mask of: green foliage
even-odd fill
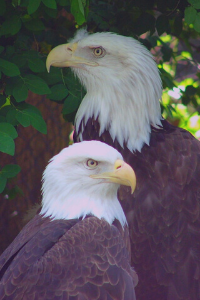
[[[138,39],[153,53],[160,70],[164,88],[162,109],[163,115],[171,121],[181,125],[195,133],[200,123],[199,115],[200,109],[200,93],[199,82],[200,74],[197,67],[196,56],[199,46],[193,42],[199,39],[200,25],[200,0],[183,0],[179,1],[169,0],[130,0],[124,1],[118,0],[112,1],[102,0],[0,0],[0,76],[1,80],[0,91],[0,151],[13,156],[15,152],[15,143],[17,139],[17,126],[32,126],[44,135],[48,130],[39,110],[32,105],[25,103],[29,92],[41,95],[47,95],[50,101],[54,101],[59,105],[63,105],[62,112],[66,120],[73,122],[75,114],[85,93],[80,84],[68,69],[51,68],[51,72],[48,74],[45,66],[46,56],[53,47],[63,43],[73,36],[77,28],[86,26],[90,32],[103,31],[111,31]],[[5,166],[0,172],[0,192],[5,192],[14,195],[18,189],[11,192],[6,188],[7,178]],[[181,79],[179,68],[184,64],[191,65],[195,70],[190,81],[186,75]],[[178,92],[178,98],[168,94]],[[13,170],[19,170],[16,166]]]
[[[189,25],[192,24],[194,28],[197,32],[200,32],[200,12],[196,11],[199,9],[200,9],[200,1],[198,0],[188,0],[188,1],[191,5],[191,6],[186,8],[185,11],[185,22],[189,24]]]
[[[76,21],[78,25],[82,25],[85,21],[86,22],[87,13],[88,13],[89,0],[71,0],[71,12],[73,16],[74,16]]]
[[[11,77],[15,76],[20,75],[20,71],[16,64],[10,62],[3,59],[0,59],[0,71],[6,75]]]
[[[2,151],[4,153],[11,154],[9,155],[14,155],[15,149],[15,145],[14,140],[18,135],[16,130],[13,125],[9,124],[11,123],[1,122],[0,125],[0,151]]]
[[[68,95],[68,91],[66,87],[66,85],[62,84],[58,84],[54,85],[51,89],[51,94],[49,95],[49,99],[57,101],[61,101],[62,100]]]
[[[0,193],[4,190],[7,182],[7,179],[15,177],[20,171],[21,169],[18,165],[10,164],[9,164],[2,168],[2,170],[0,172]]]

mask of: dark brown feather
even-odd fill
[[[136,289],[136,296],[138,300],[200,300],[200,294],[200,142],[193,137],[188,131],[170,125],[166,120],[162,120],[163,128],[157,129],[152,127],[150,145],[144,145],[141,152],[130,153],[125,144],[123,149],[117,141],[113,141],[107,130],[99,137],[99,121],[90,119],[84,127],[83,140],[100,140],[116,148],[123,156],[126,162],[130,164],[135,171],[137,180],[137,188],[131,197],[129,188],[123,186],[119,191],[119,196],[129,224],[132,254],[131,258],[138,275],[139,283]],[[74,140],[79,142],[79,129],[74,135]]]
[[[33,220],[28,223],[9,247],[2,255],[0,259],[1,280],[0,281],[0,300],[47,300],[51,299],[56,300],[113,300],[135,300],[134,286],[137,282],[137,276],[130,265],[130,245],[128,229],[127,227],[123,230],[119,222],[115,221],[111,226],[106,221],[93,217],[88,217],[83,220],[53,220],[37,215]]]

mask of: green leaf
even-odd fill
[[[86,1],[78,0],[79,9],[82,14],[84,15],[84,9],[83,2],[85,6],[85,3],[84,2]]]
[[[19,188],[20,187],[16,185],[12,188],[9,188],[9,191],[7,188],[6,193],[8,195],[8,199],[10,200],[14,199],[17,195],[24,195],[23,191]]]
[[[57,18],[58,13],[57,9],[53,9],[46,7],[45,6],[45,10],[44,8],[46,14],[52,18],[55,18],[53,19]],[[51,35],[53,33],[51,32],[47,32],[49,33],[45,32],[45,35],[49,35],[47,34]],[[47,42],[49,41],[45,41],[49,44],[52,44]]]
[[[1,194],[4,190],[7,182],[7,178],[5,178],[0,172],[0,192]]]
[[[137,34],[139,34],[139,35],[146,32],[151,30],[152,31],[154,32],[155,30],[155,17],[148,13],[143,13],[138,19],[136,23],[137,29]]]
[[[198,32],[200,32],[200,12],[196,14],[196,17],[194,23],[194,29]]]
[[[14,87],[13,91],[13,95],[17,102],[21,102],[26,100],[28,96],[28,89],[26,85],[24,83],[23,85],[19,85],[15,87]]]
[[[20,68],[21,68],[26,64],[26,60],[22,54],[15,54],[14,56],[13,54],[12,61],[15,62],[16,65]]]
[[[17,111],[16,108],[10,107],[10,108],[7,113],[6,116],[6,121],[10,124],[14,126],[18,125],[18,123],[16,119],[16,115]]]
[[[16,176],[21,170],[20,166],[15,164],[9,164],[5,166],[4,166],[2,170],[1,169],[1,173],[4,177],[8,178],[12,178]]]
[[[71,95],[69,95],[66,99],[64,103],[62,113],[65,114],[69,114],[77,110],[80,104],[80,103],[79,99]]]
[[[159,16],[156,21],[156,28],[159,35],[161,35],[165,32],[169,33],[170,31],[169,19],[168,18],[166,15],[163,14]]]
[[[181,99],[182,104],[186,106],[190,103],[190,97],[186,96],[182,96]]]
[[[29,15],[33,13],[39,8],[41,1],[42,0],[29,0],[29,3],[27,8],[28,12]]]
[[[0,122],[6,122],[6,117],[0,115]]]
[[[57,3],[61,6],[67,6],[69,4],[69,0],[57,0]]]
[[[195,95],[197,91],[197,90],[194,86],[190,85],[187,86],[185,91],[186,95],[191,96]]]
[[[6,48],[6,54],[8,57],[13,56],[16,50],[14,46],[8,45]]]
[[[51,93],[51,91],[45,81],[39,77],[34,75],[28,75],[24,78],[28,88],[33,92],[40,95],[49,94]]]
[[[177,85],[175,85],[171,76],[171,75],[162,68],[159,68],[160,72],[161,73],[164,87],[166,86],[167,87],[170,89],[172,89]]]
[[[148,40],[149,40],[152,46],[153,47],[157,46],[157,37],[155,36],[148,36]]]
[[[4,51],[4,47],[2,46],[0,46],[0,54]]]
[[[5,75],[10,76],[15,76],[20,75],[20,71],[16,64],[10,62],[3,59],[0,59],[0,69]]]
[[[62,70],[58,68],[51,68],[51,72],[49,73],[45,71],[44,73],[40,74],[40,76],[44,79],[47,84],[52,85],[58,83],[62,81],[62,77],[61,74]]]
[[[185,22],[188,24],[193,24],[195,20],[197,12],[196,9],[195,9],[191,6],[192,7],[187,7],[184,12],[185,18]]]
[[[166,109],[171,119],[172,117],[173,119],[173,112],[177,113],[176,112],[176,111],[170,103],[169,105],[167,105]]]
[[[6,102],[6,97],[0,94],[0,109]]]
[[[34,112],[31,108],[28,108],[24,110],[23,113],[30,118],[31,125],[37,130],[42,133],[45,134],[47,133],[47,128],[46,124],[41,115],[38,114]]]
[[[49,8],[53,9],[57,9],[57,5],[55,0],[42,0],[42,1],[46,7],[47,6]]]
[[[33,31],[38,31],[45,30],[45,27],[42,21],[38,19],[32,19],[32,20],[25,22],[24,21],[24,25],[28,30]]]
[[[13,140],[9,135],[4,132],[1,131],[1,128],[0,131],[0,151],[2,152],[13,156],[15,151],[15,144]]]
[[[3,16],[6,10],[6,5],[4,0],[0,0],[0,16]]]
[[[18,111],[16,115],[16,118],[19,123],[24,127],[27,127],[31,125],[30,117],[25,113],[27,112],[22,111]]]
[[[183,22],[182,17],[178,15],[179,16],[175,17],[174,23],[174,27],[173,30],[175,34],[175,35],[179,36],[181,34],[183,26]]]
[[[42,117],[42,115],[39,109],[36,107],[27,103],[22,103],[22,104],[18,106],[18,109],[22,110],[26,110],[27,109]]]
[[[0,35],[6,35],[8,34],[13,35],[15,34],[20,30],[21,26],[21,21],[19,16],[17,15],[15,15],[10,18],[6,19],[5,23],[4,21],[0,29]]]
[[[11,77],[7,78],[6,82],[5,93],[8,95],[12,95],[13,93],[14,88],[19,85],[22,85],[23,84],[23,80],[18,76],[13,76],[15,77]]]
[[[58,85],[54,85],[51,89],[51,94],[48,95],[48,98],[52,100],[59,101],[63,100],[68,94],[68,91],[65,85],[63,84],[56,84]]]
[[[13,139],[15,139],[18,135],[16,130],[13,125],[10,124],[5,122],[5,123],[3,122],[1,123],[0,124],[0,132],[3,133],[7,134],[9,136]]]
[[[28,61],[28,65],[31,70],[32,71],[36,73],[42,72],[45,71],[46,67],[45,69],[45,65],[43,61],[42,60],[42,59],[35,57],[37,58],[29,58]]]
[[[188,0],[189,3],[193,6],[195,7],[193,8],[200,9],[200,1],[198,0]]]
[[[83,4],[82,0],[71,0],[71,12],[73,16],[74,16],[76,21],[78,25],[82,25],[86,21],[84,13]]]
[[[173,50],[169,47],[167,45],[163,45],[165,46],[162,46],[161,51],[163,54],[163,61],[169,61],[172,56],[173,52]]]

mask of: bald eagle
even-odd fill
[[[129,194],[126,187],[120,188],[118,198],[123,199],[122,206],[129,225],[132,251],[131,258],[139,278],[139,283],[136,289],[136,297],[141,300],[151,299],[156,300],[200,300],[200,143],[189,132],[171,125],[161,117],[160,102],[162,91],[162,85],[160,75],[156,64],[150,52],[135,39],[107,32],[90,34],[81,29],[68,44],[58,46],[51,51],[47,59],[47,70],[50,66],[63,67],[70,67],[85,87],[87,92],[76,114],[74,142],[85,140],[97,140],[102,141],[116,148],[122,155],[127,163],[134,168],[137,179],[137,186],[133,195]]]
[[[96,141],[85,141],[64,149],[57,155],[52,158],[43,175],[43,184],[42,189],[43,195],[41,212],[37,215],[26,225],[13,242],[5,251],[0,258],[0,300],[46,300],[50,299],[57,300],[113,300],[135,300],[134,287],[137,283],[137,276],[130,264],[130,243],[126,218],[117,197],[117,191],[121,183],[131,187],[133,192],[136,182],[135,173],[131,167],[123,161],[121,154],[116,150],[106,144]]]

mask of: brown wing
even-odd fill
[[[38,234],[38,232],[44,229],[48,226],[49,226],[50,218],[44,218],[40,215],[38,214],[28,223],[24,227],[14,240],[9,246],[2,254],[0,257],[0,281],[5,271],[17,254],[34,236]],[[54,222],[57,226],[56,227],[56,231],[57,239],[61,236],[72,226],[77,222],[73,220],[71,220],[67,223],[59,220]]]
[[[132,254],[132,262],[138,275],[139,283],[136,289],[136,297],[141,300],[167,300],[199,300],[200,298],[200,142],[193,137],[190,133],[182,129],[172,126],[163,120],[163,129],[156,129],[152,128],[150,146],[145,145],[141,152],[131,153],[125,146],[123,150],[115,139],[113,143],[108,130],[98,137],[99,127],[98,121],[90,119],[85,126],[83,136],[83,140],[90,140],[94,139],[103,141],[114,147],[121,152],[125,160],[134,168],[137,179],[137,185],[135,193],[131,196],[128,188],[122,187],[119,193],[119,198],[125,200],[121,202],[129,224],[130,231]],[[75,133],[74,138],[78,141],[78,137]]]
[[[93,300],[91,299],[108,300],[135,300],[134,287],[134,281],[136,276],[130,265],[129,253],[119,229],[115,225],[110,226],[106,221],[100,220],[94,217],[90,217],[81,221],[79,220],[66,221],[62,220],[49,222],[34,235],[28,241],[18,252],[4,271],[0,284],[0,299],[13,300],[38,300],[42,299],[71,300]]]

